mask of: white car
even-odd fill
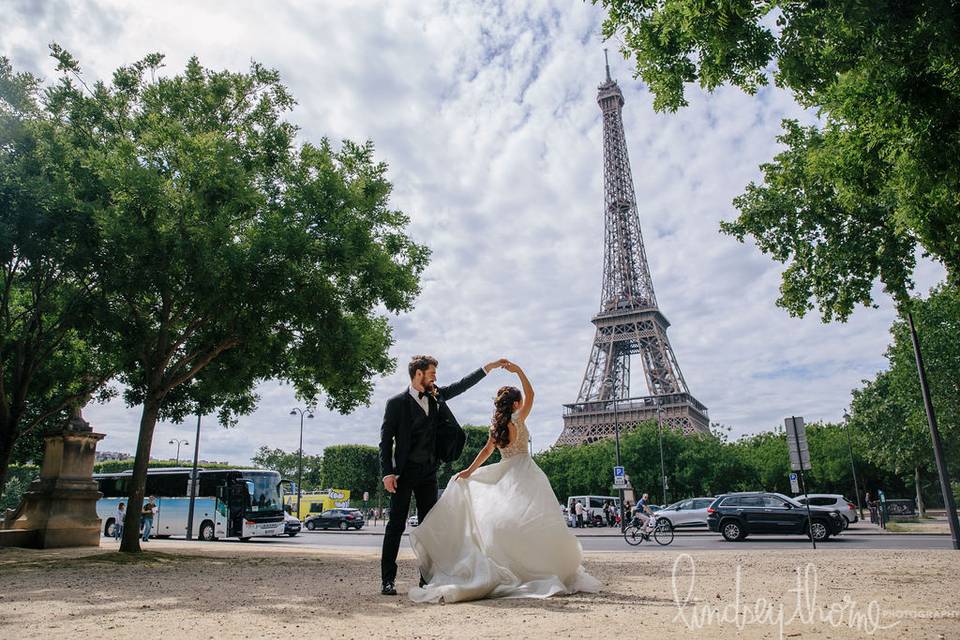
[[[413,527],[417,527],[419,523],[418,516],[417,514],[414,514],[409,517],[407,521],[407,525]]]
[[[806,505],[809,496],[809,502],[810,506],[823,507],[836,509],[840,514],[844,516],[845,523],[845,527],[858,521],[858,517],[856,506],[840,494],[809,494],[796,496],[794,499],[802,504]]]
[[[656,512],[657,518],[669,521],[673,528],[707,528],[707,509],[716,499],[712,497],[698,497],[691,499],[683,500],[672,504]]]

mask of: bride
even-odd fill
[[[503,368],[519,376],[523,389],[505,386],[498,391],[489,439],[472,464],[451,479],[441,497],[418,528],[410,532],[410,543],[417,557],[424,586],[410,589],[409,596],[414,602],[454,602],[487,598],[544,598],[559,594],[600,591],[600,583],[581,567],[582,548],[578,540],[567,528],[557,499],[546,476],[528,453],[529,435],[524,421],[533,406],[534,392],[522,369],[509,361]],[[484,467],[480,466],[499,447],[503,461]]]

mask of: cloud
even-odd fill
[[[224,5],[170,2],[158,5],[102,2],[9,5],[0,49],[16,66],[53,78],[53,64],[44,58],[46,44],[56,40],[70,50],[91,75],[106,79],[115,68],[154,50],[167,54],[168,72],[178,72],[192,54],[212,68],[246,69],[251,58],[278,69],[299,102],[291,117],[301,128],[301,140],[373,140],[395,186],[393,204],[411,215],[410,233],[434,252],[415,311],[392,319],[396,343],[390,353],[401,363],[396,373],[378,381],[371,405],[346,417],[322,411],[305,424],[304,447],[310,454],[338,442],[377,443],[384,400],[406,386],[403,363],[414,353],[430,352],[441,360],[440,379],[453,380],[489,360],[506,355],[524,366],[537,389],[537,405],[529,422],[536,450],[553,444],[561,430],[561,404],[576,401],[594,331],[589,319],[598,311],[603,247],[601,120],[595,90],[604,77],[603,46],[611,48],[611,71],[625,93],[624,121],[647,255],[660,308],[672,324],[668,334],[690,389],[709,408],[711,420],[733,426],[737,435],[769,428],[793,413],[814,420],[839,418],[853,388],[884,365],[883,354],[894,313],[886,301],[876,310],[860,310],[847,325],[823,325],[814,317],[794,320],[775,307],[781,268],[749,245],[719,234],[718,222],[736,215],[731,202],[777,151],[775,140],[782,118],[811,119],[784,92],[768,86],[755,98],[725,87],[709,95],[691,88],[689,107],[674,114],[653,113],[651,92],[632,78],[631,69],[599,35],[602,12],[590,3],[460,3],[431,1],[326,2],[311,6],[246,2]],[[271,382],[262,386],[259,410],[229,431],[205,421],[200,457],[243,463],[263,444],[294,450],[299,437],[299,419],[288,414],[295,402],[291,388]],[[86,411],[91,424],[108,435],[102,449],[134,451],[140,410],[116,402]],[[452,404],[462,423],[487,424],[496,387],[515,380],[497,371]],[[192,438],[194,424],[157,426],[153,455],[173,455],[170,437]],[[939,268],[925,263],[917,277],[922,290],[941,277]],[[634,364],[633,393],[645,393],[638,363]]]

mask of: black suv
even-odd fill
[[[332,527],[337,528],[343,531],[353,528],[359,530],[365,525],[363,514],[359,509],[351,508],[335,508],[321,513],[309,516],[305,521],[305,525],[308,530],[313,531],[317,529],[328,529]]]
[[[749,534],[802,534],[811,536],[815,541],[822,541],[841,532],[843,528],[842,516],[837,510],[810,506],[810,517],[812,524],[808,527],[807,507],[781,494],[766,492],[750,492],[725,494],[717,497],[707,510],[707,521],[710,531],[721,533],[727,541],[743,541]]]

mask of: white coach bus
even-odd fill
[[[283,534],[285,528],[280,474],[273,471],[241,469],[209,470],[199,469],[193,524],[193,535],[196,539],[209,541],[221,538],[238,538],[244,541],[255,536],[277,536]],[[188,490],[191,468],[157,468],[148,470],[145,497],[155,496],[158,508],[154,519],[152,535],[162,537],[186,535],[190,500]],[[102,523],[102,533],[107,536],[113,535],[118,503],[122,502],[128,507],[129,485],[133,470],[116,473],[93,474],[102,496],[97,503],[97,511]]]

